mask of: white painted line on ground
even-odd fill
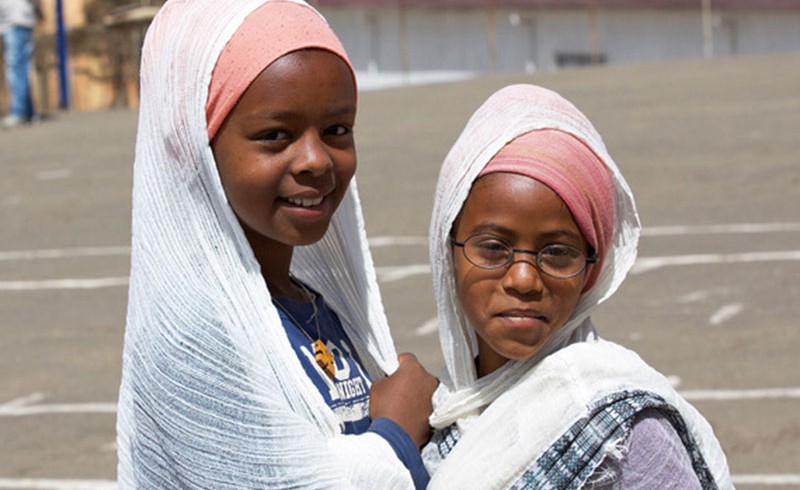
[[[35,280],[21,281],[0,281],[0,291],[22,291],[41,290],[64,289],[95,289],[100,288],[124,286],[128,285],[129,281],[129,277],[108,277],[104,278],[82,279],[74,279],[70,278],[64,279]]]
[[[1,407],[18,407],[30,405],[41,401],[45,399],[45,394],[38,392],[29,395],[12,400],[0,406]]]
[[[740,475],[732,475],[732,483],[739,485],[774,485],[778,486],[793,485],[800,485],[800,474],[742,474]]]
[[[800,387],[790,387],[786,388],[772,388],[758,389],[736,390],[692,390],[680,391],[680,393],[686,400],[703,401],[731,401],[752,400],[775,399],[800,399]]]
[[[4,404],[0,404],[0,417],[26,416],[31,415],[54,414],[87,413],[116,413],[116,404],[110,403],[59,404],[35,404],[45,399],[45,395],[41,393],[37,392],[32,394],[12,400]]]
[[[642,236],[663,236],[686,235],[715,234],[744,234],[759,233],[782,232],[796,232],[800,231],[800,223],[743,223],[739,224],[695,225],[662,226],[643,227]]]
[[[684,225],[643,227],[642,236],[669,236],[715,234],[742,234],[788,232],[800,232],[800,223],[741,223],[737,224]],[[377,247],[407,245],[428,245],[428,237],[424,236],[376,236],[368,239],[370,246]]]
[[[728,286],[718,286],[710,289],[702,289],[693,291],[679,296],[675,301],[679,304],[687,304],[701,302],[707,302],[714,297],[721,297],[730,295],[732,291],[732,288]]]
[[[72,176],[72,170],[68,168],[61,168],[63,169],[58,169],[42,171],[35,173],[35,179],[41,181],[58,180],[67,178]]]
[[[800,250],[789,251],[760,252],[731,254],[702,254],[656,257],[642,257],[637,260],[631,272],[637,274],[671,266],[702,265],[772,261],[800,261]],[[0,281],[0,291],[19,291],[57,289],[91,289],[126,286],[130,280],[126,277],[107,277],[103,278],[79,279],[74,278],[38,280]],[[71,257],[85,257],[107,255],[124,255],[131,251],[126,247],[88,247],[72,249],[52,249],[32,251],[12,251],[0,252],[0,260],[17,260]],[[419,275],[430,274],[430,264],[411,264],[413,265],[375,267],[380,282],[391,282]],[[397,244],[420,244],[424,242],[424,237],[387,237],[375,238],[376,246],[385,246]]]
[[[415,85],[424,85],[469,79],[479,76],[478,73],[469,71],[446,70],[428,71],[421,72],[411,71],[386,71],[382,70],[379,72],[367,70],[365,71],[356,71],[359,92],[373,91],[402,86]]]
[[[376,267],[376,272],[380,282],[391,282],[418,275],[423,275],[430,274],[430,264],[416,264],[416,265],[389,267]]]
[[[675,375],[668,375],[667,378],[673,388],[677,389],[681,384],[682,380],[679,376]]]
[[[684,304],[698,302],[703,301],[709,298],[711,294],[711,290],[698,290],[683,295],[676,299],[677,304]]]
[[[795,261],[800,260],[800,250],[794,251],[760,252],[735,254],[703,254],[655,257],[642,257],[637,260],[632,270],[633,275],[671,266],[700,265],[707,265],[731,263],[743,263],[767,261]],[[417,275],[430,274],[430,268],[429,264],[415,264],[406,266],[380,267],[376,268],[379,280],[386,282],[394,281]]]
[[[40,490],[115,490],[118,488],[116,482],[112,480],[85,480],[63,479],[33,479],[29,478],[21,479],[16,479],[0,478],[0,489],[27,490],[27,489]]]
[[[409,246],[428,245],[428,238],[424,236],[376,236],[368,239],[368,243],[372,247],[401,246]]]
[[[415,329],[415,334],[418,336],[424,336],[432,334],[438,332],[438,319],[439,318],[435,317],[428,320],[424,323]]]
[[[46,259],[62,258],[104,256],[126,255],[130,255],[130,247],[124,246],[109,246],[107,247],[89,247],[69,248],[51,249],[29,250],[7,251],[0,251],[0,261],[21,260]]]
[[[643,236],[657,236],[711,234],[759,233],[778,232],[800,232],[800,223],[742,223],[735,224],[685,225],[644,227],[642,232]],[[92,247],[62,248],[35,250],[0,251],[0,261],[9,260],[43,259],[56,258],[125,255],[130,254],[130,246],[96,246]],[[428,236],[389,236],[375,236],[368,239],[369,245],[375,247],[428,245]]]
[[[760,252],[735,254],[705,254],[639,258],[632,269],[631,274],[638,274],[672,266],[726,264],[724,263],[743,263],[769,261],[795,261],[800,260],[800,250],[794,251]],[[91,289],[122,286],[128,285],[128,277],[107,277],[90,279],[59,279],[31,281],[0,281],[0,291],[14,291],[56,289]],[[405,279],[413,276],[430,274],[430,264],[413,264],[404,266],[390,266],[376,267],[376,272],[380,281],[385,283]]]
[[[111,414],[116,413],[116,403],[51,404],[31,405],[22,403],[19,399],[0,406],[0,417],[11,417],[58,414]],[[800,387],[790,387],[788,388],[777,388],[738,390],[680,390],[681,395],[686,399],[692,401],[731,401],[777,399],[800,399]],[[430,320],[417,329],[417,333],[431,328],[435,328],[435,322]],[[676,386],[680,383],[679,379],[671,380]]]
[[[732,304],[724,305],[715,312],[709,319],[709,323],[714,326],[719,325],[726,322],[741,313],[744,309],[743,305],[739,303],[734,303]]]
[[[112,403],[85,403],[81,404],[54,404],[19,406],[14,406],[0,405],[0,417],[10,417],[39,415],[62,414],[84,414],[88,413],[105,414],[112,414],[116,413],[116,404]]]
[[[792,251],[756,252],[750,253],[728,254],[702,254],[656,257],[644,257],[637,260],[631,272],[633,274],[638,274],[669,266],[701,265],[760,262],[771,261],[795,261],[800,260],[800,250]]]

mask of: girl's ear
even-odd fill
[[[463,210],[463,206],[462,205],[462,209],[453,221],[453,223],[451,227],[449,232],[449,236],[455,238],[460,220],[462,215]]]

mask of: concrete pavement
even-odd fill
[[[800,53],[779,55],[579,69],[525,76],[492,76],[466,81],[362,93],[357,128],[359,185],[387,309],[400,350],[415,351],[433,372],[441,368],[425,240],[438,165],[472,112],[491,92],[509,83],[530,82],[552,87],[574,101],[595,123],[634,191],[645,228],[637,270],[594,318],[602,335],[636,349],[646,360],[671,377],[711,422],[723,443],[739,488],[800,488],[800,377],[798,373],[800,274]],[[0,436],[0,488],[111,489],[115,478],[114,425],[127,288],[131,174],[136,112],[61,113],[38,125],[0,133]]]

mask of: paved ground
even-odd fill
[[[415,351],[433,372],[441,367],[424,241],[438,166],[471,112],[495,89],[512,82],[531,81],[559,90],[583,109],[595,122],[635,192],[645,229],[637,271],[595,318],[602,334],[633,348],[675,382],[709,419],[721,439],[740,489],[800,488],[800,379],[799,370],[800,259],[800,54],[575,70],[529,77],[490,77],[472,81],[363,93],[357,131],[360,154],[359,183],[387,307],[400,349]],[[0,489],[111,490],[115,476],[114,423],[126,298],[131,172],[136,121],[133,112],[65,113],[34,127],[0,134],[0,409]]]

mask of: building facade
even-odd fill
[[[508,72],[534,72],[594,63],[634,63],[673,59],[742,55],[800,50],[800,0],[312,0],[342,39],[357,71],[370,74],[448,71],[462,73]],[[67,33],[66,65],[58,64],[56,0],[42,0],[46,17],[37,30],[36,72],[34,77],[36,105],[45,110],[56,110],[60,100],[59,70],[66,69],[69,108],[82,110],[137,106],[138,102],[138,62],[147,25],[164,0],[62,0],[63,25]],[[0,111],[6,107],[0,97]]]
[[[767,1],[717,0],[628,0],[403,0],[395,1],[319,0],[318,6],[339,34],[358,70],[397,71],[445,70],[478,72],[495,71],[510,72],[548,70],[589,63],[627,63],[710,56],[727,56],[800,50],[800,0]]]

